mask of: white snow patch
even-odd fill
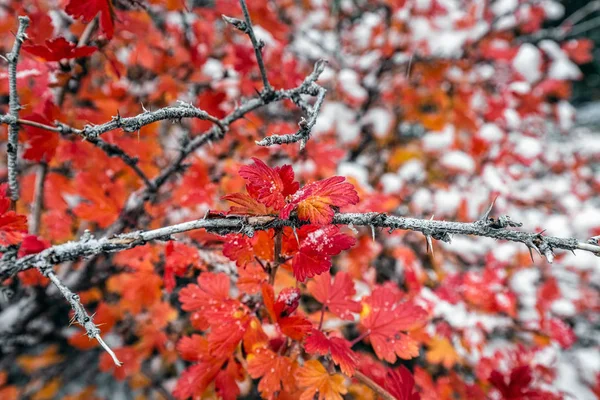
[[[453,125],[447,125],[443,130],[430,132],[424,135],[422,140],[424,148],[431,151],[440,150],[448,148],[453,143],[455,134]]]
[[[542,58],[540,50],[535,46],[528,43],[523,43],[520,48],[512,63],[513,68],[531,84],[537,82],[542,76],[541,66]]]
[[[475,169],[475,163],[471,156],[461,151],[451,151],[443,155],[441,162],[441,165],[445,167],[460,171],[468,174],[472,174]]]
[[[362,120],[362,125],[373,125],[373,132],[376,137],[381,138],[385,137],[391,129],[393,121],[393,116],[391,112],[384,108],[380,107],[376,107],[370,109],[364,116]]]

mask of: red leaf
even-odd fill
[[[199,311],[203,312],[225,300],[229,299],[230,283],[230,279],[226,274],[222,273],[217,274],[208,272],[200,274],[197,280],[198,284],[189,284],[179,292],[179,300],[182,304],[182,309],[186,311]]]
[[[54,156],[59,143],[59,135],[58,133],[27,125],[23,125],[26,133],[25,138],[26,139],[25,150],[23,154],[23,158],[29,160],[38,162],[42,161],[46,162],[50,162]],[[33,114],[24,118],[27,120],[49,125],[53,124],[43,116],[39,114]]]
[[[427,313],[424,309],[409,302],[400,302],[398,293],[388,287],[378,287],[366,300],[361,323],[368,331],[370,340],[377,356],[391,363],[395,362],[397,358],[411,358],[418,355],[418,343],[400,331],[409,331],[423,324],[427,318]]]
[[[223,255],[229,258],[230,260],[235,261],[238,267],[243,267],[253,260],[254,255],[251,238],[248,237],[242,234],[229,234],[224,242],[223,251]]]
[[[8,188],[8,184],[0,184],[0,245],[9,245],[18,243],[21,239],[23,233],[28,231],[26,216],[17,214],[13,211],[7,211],[10,207],[11,202],[7,195]]]
[[[593,59],[592,51],[594,46],[593,40],[588,39],[580,38],[582,39],[571,40],[563,44],[562,48],[568,55],[572,60],[578,64],[583,64],[591,62]]]
[[[577,340],[577,338],[574,332],[570,326],[561,320],[556,318],[553,318],[548,321],[550,336],[559,343],[561,347],[567,349],[571,347]]]
[[[164,272],[165,287],[169,293],[171,292],[175,286],[175,276],[183,276],[188,271],[189,267],[195,265],[198,261],[199,257],[197,249],[188,246],[182,243],[169,242],[166,247],[165,252],[166,258]]]
[[[257,158],[253,158],[254,165],[250,165],[241,167],[239,173],[246,181],[246,187],[250,196],[266,206],[275,208],[277,210],[281,209],[285,204],[285,198],[298,190],[299,184],[294,181],[294,173],[290,165],[286,165],[273,169]]]
[[[178,399],[187,399],[191,397],[196,398],[200,398],[211,382],[215,379],[221,368],[223,361],[222,359],[220,364],[214,361],[206,361],[193,365],[185,370],[181,375],[173,391],[173,396]]]
[[[541,390],[529,388],[533,381],[532,370],[529,365],[524,365],[513,368],[508,379],[497,370],[492,371],[489,378],[490,383],[498,389],[502,395],[503,399],[508,400],[532,400],[553,399],[558,398],[550,393]]]
[[[42,58],[46,61],[59,61],[63,59],[68,59],[84,57],[91,55],[98,49],[93,46],[82,46],[78,47],[77,44],[68,41],[62,37],[58,37],[58,38],[46,40],[44,45],[23,45],[23,50]]]
[[[98,13],[100,13],[99,22],[100,20],[100,27],[108,39],[111,39],[114,33],[114,12],[112,2],[112,0],[70,0],[65,9],[67,13],[75,18],[80,18],[87,23],[91,22]]]
[[[345,181],[345,177],[335,176],[330,178],[312,183],[303,187],[292,196],[290,203],[283,208],[280,213],[281,218],[287,219],[292,211],[298,209],[298,217],[302,220],[307,220],[314,224],[330,224],[335,213],[331,206],[340,207],[358,203],[359,199],[358,195],[353,185]]]
[[[342,338],[334,337],[328,338],[319,330],[313,329],[311,335],[305,340],[305,350],[310,354],[314,354],[316,353],[324,356],[330,353],[335,364],[340,366],[342,372],[349,376],[353,375],[357,365],[357,355],[352,351],[350,342]]]
[[[341,251],[346,250],[353,246],[357,242],[354,238],[339,232],[339,227],[331,225],[320,227],[308,225],[299,230],[299,235],[306,236],[302,242],[298,253],[293,260],[293,271],[294,275],[298,281],[304,282],[306,279],[325,272],[329,270],[331,266],[331,257],[340,253]]]
[[[26,255],[35,254],[40,252],[49,247],[50,247],[50,243],[48,241],[41,239],[34,235],[27,235],[23,240],[19,249],[18,253],[18,257],[22,257]]]
[[[420,395],[415,390],[415,379],[407,368],[403,364],[400,367],[394,370],[390,370],[388,371],[385,383],[385,389],[391,393],[397,400],[420,400]]]
[[[282,333],[296,340],[302,340],[312,328],[312,323],[302,316],[290,316],[298,308],[300,297],[300,291],[296,288],[286,288],[282,290],[275,301],[274,294],[272,286],[263,283],[262,291],[264,305],[272,320],[277,323]]]
[[[355,293],[354,283],[351,276],[344,272],[337,273],[332,283],[332,278],[329,272],[316,276],[313,280],[308,283],[308,289],[312,295],[330,311],[342,319],[351,320],[353,319],[352,313],[358,313],[362,310],[361,304],[351,299]]]

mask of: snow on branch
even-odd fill
[[[78,241],[53,246],[39,253],[17,259],[5,257],[0,262],[0,281],[8,278],[21,271],[36,267],[43,273],[47,274],[47,270],[53,265],[105,253],[117,252],[146,244],[147,242],[159,240],[165,241],[174,240],[172,235],[202,228],[217,234],[241,233],[252,237],[256,231],[285,227],[298,227],[307,223],[296,218],[282,219],[272,215],[252,216],[229,215],[220,217],[199,219],[147,231],[139,231],[117,235],[111,238],[94,239],[88,235]],[[518,225],[505,216],[496,219],[487,217],[471,223],[432,220],[394,216],[383,213],[336,213],[331,224],[337,225],[366,226],[374,228],[386,228],[390,230],[406,230],[419,232],[434,239],[450,242],[453,234],[487,237],[502,240],[522,243],[545,257],[549,262],[553,262],[553,253],[556,249],[572,251],[577,250],[588,251],[600,256],[600,246],[592,242],[584,243],[572,238],[561,238],[509,229]]]
[[[19,112],[21,108],[17,90],[17,66],[22,43],[27,39],[26,30],[29,26],[30,20],[27,16],[18,16],[19,25],[12,50],[6,57],[8,64],[9,92],[9,113],[12,118],[9,128],[9,132],[7,150],[8,162],[7,160],[8,172],[8,177],[11,199],[16,202],[19,198],[19,188],[17,178],[17,166],[18,138],[19,126],[17,121]]]

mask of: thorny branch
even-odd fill
[[[73,320],[78,322],[86,331],[87,336],[91,339],[96,339],[103,348],[107,351],[114,361],[115,365],[120,366],[122,365],[115,354],[101,338],[99,328],[94,324],[93,319],[87,312],[82,304],[78,295],[73,293],[68,287],[64,285],[60,279],[50,267],[46,268],[38,267],[52,282],[70,304],[74,311],[74,315]]]
[[[111,238],[94,239],[88,236],[78,241],[53,246],[39,253],[16,259],[5,257],[0,260],[0,281],[8,278],[21,271],[36,267],[44,272],[52,265],[105,253],[117,252],[139,246],[151,241],[162,240],[174,240],[172,235],[202,228],[217,234],[241,233],[252,237],[256,231],[289,227],[298,227],[307,223],[296,218],[282,219],[272,215],[254,216],[242,216],[230,215],[219,218],[208,218],[195,220],[147,231],[139,231],[117,235]],[[522,243],[547,258],[550,263],[553,259],[553,251],[557,249],[573,251],[578,250],[588,251],[600,256],[600,246],[592,243],[582,243],[573,238],[564,238],[544,236],[540,233],[530,233],[509,229],[518,225],[505,216],[497,219],[489,218],[469,223],[400,217],[374,212],[372,213],[341,213],[335,214],[332,224],[339,225],[363,226],[393,230],[406,230],[419,232],[438,240],[450,242],[453,234],[487,237],[496,239]]]
[[[19,187],[17,179],[17,168],[18,136],[19,126],[16,121],[21,107],[19,100],[17,89],[17,68],[18,60],[22,44],[27,37],[25,32],[31,20],[26,16],[18,16],[19,25],[12,51],[6,57],[8,64],[9,94],[9,114],[13,117],[13,121],[9,126],[9,132],[7,150],[8,159],[7,163],[8,169],[8,177],[11,199],[16,202],[19,198]]]
[[[36,178],[34,192],[34,199],[31,208],[31,217],[29,220],[29,233],[35,235],[39,234],[41,220],[41,216],[44,206],[44,185],[48,170],[48,163],[43,162],[38,165],[38,169],[36,173]]]
[[[276,144],[287,144],[301,142],[301,150],[305,147],[306,143],[315,124],[326,94],[326,89],[315,83],[315,80],[309,79],[313,75],[319,76],[324,70],[326,63],[324,60],[319,60],[315,65],[313,72],[310,76],[306,78],[302,85],[306,87],[306,92],[316,97],[316,101],[313,107],[302,104],[307,112],[308,120],[303,118],[299,123],[299,131],[293,134],[279,135],[272,135],[264,138],[256,143],[261,146],[270,146]]]
[[[273,89],[268,80],[268,78],[262,55],[262,49],[264,46],[264,42],[256,38],[247,6],[245,0],[240,0],[240,3],[244,17],[245,22],[238,19],[225,16],[223,16],[225,21],[231,24],[239,30],[247,34],[251,41],[254,49],[264,88],[264,95],[267,96],[273,91]]]

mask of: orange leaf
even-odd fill
[[[305,364],[297,373],[297,382],[300,387],[306,387],[299,400],[313,400],[318,392],[318,400],[342,400],[342,394],[346,394],[347,390],[344,384],[345,378],[339,374],[330,375],[318,360],[308,360]]]
[[[248,362],[247,373],[254,379],[261,378],[258,389],[264,398],[269,398],[282,390],[291,391],[295,386],[294,363],[289,357],[281,356],[266,348],[259,348],[247,357]]]
[[[298,212],[298,217],[302,220],[307,220],[314,224],[327,224],[331,223],[334,213],[332,206],[339,207],[358,203],[359,199],[358,195],[354,187],[351,183],[345,182],[345,178],[340,176],[335,176],[330,178],[312,183],[303,187],[292,196],[290,202],[281,210],[280,215],[281,218],[287,219],[293,210],[297,208]]]
[[[448,339],[441,337],[434,337],[429,344],[429,349],[426,355],[427,361],[434,364],[442,364],[445,368],[450,369],[459,361],[459,357],[456,351]]]

